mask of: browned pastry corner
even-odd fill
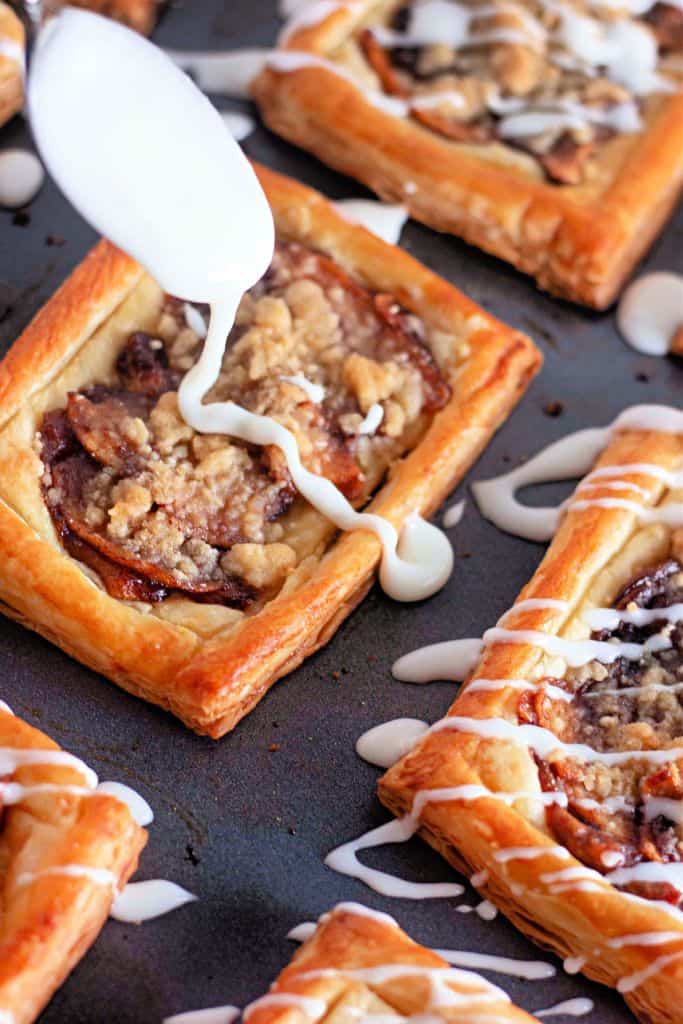
[[[188,323],[183,303],[168,296],[132,261],[104,241],[89,255],[24,332],[0,366],[0,594],[4,611],[133,693],[171,710],[193,729],[217,738],[232,728],[275,682],[327,641],[371,586],[381,549],[373,534],[358,532],[341,535],[297,495],[278,451],[195,434],[180,418],[176,397],[179,379],[197,358],[201,339]],[[321,195],[261,167],[258,172],[275,216],[279,243],[269,273],[243,300],[215,393],[277,417],[295,433],[305,464],[335,482],[353,501],[385,516],[398,527],[415,508],[428,515],[437,508],[503,421],[540,365],[540,354],[526,337],[493,319],[451,286],[404,253],[341,217]],[[325,401],[316,405],[296,383],[282,378],[298,373],[325,385]],[[383,421],[373,436],[361,433],[363,418],[374,403],[382,406]]]
[[[559,606],[514,606],[504,622],[505,630],[531,630],[570,640],[592,639],[607,643],[588,664],[569,668],[562,651],[551,654],[525,637],[494,636],[448,714],[459,721],[432,733],[380,780],[380,798],[398,816],[408,812],[418,791],[474,786],[443,800],[426,801],[419,815],[421,834],[459,870],[484,873],[476,884],[529,937],[563,957],[572,957],[589,977],[620,989],[639,1019],[650,1024],[679,1024],[683,1019],[683,894],[677,881],[683,854],[681,828],[683,707],[680,696],[683,673],[683,631],[680,623],[657,616],[657,609],[683,602],[683,536],[660,516],[646,523],[628,507],[570,507],[545,557],[518,600],[541,599],[560,602]],[[619,498],[653,509],[681,501],[681,493],[668,489],[658,470],[681,472],[683,444],[680,434],[630,431],[617,434],[597,464],[616,468],[614,473],[593,478],[590,501],[615,498],[614,481],[622,481]],[[609,657],[612,642],[644,644],[653,644],[635,659]],[[595,608],[614,609],[607,625],[592,632],[585,615]],[[539,728],[548,745],[535,746]],[[490,679],[510,683],[491,689]],[[655,468],[650,474],[639,471],[644,463]]]
[[[0,790],[0,889],[2,905],[0,920],[0,1018],[18,1024],[31,1024],[94,941],[108,918],[115,889],[121,889],[137,866],[138,857],[146,842],[146,832],[135,823],[127,806],[114,797],[92,790],[81,796],[73,787],[84,788],[83,775],[76,764],[40,762],[39,751],[54,753],[60,748],[42,733],[0,707],[0,743],[3,783],[25,788],[22,794],[3,807],[4,792]],[[73,873],[74,866],[111,873],[113,884],[104,884]],[[13,750],[32,753],[34,763],[19,764],[6,774],[6,763]],[[66,867],[72,874],[59,870]]]
[[[320,1024],[353,1024],[360,1015],[383,1014],[409,1019],[422,1014],[449,1024],[486,1024],[495,1020],[498,1024],[529,1024],[536,1019],[511,1003],[505,993],[473,972],[453,969],[439,956],[413,941],[388,916],[375,914],[356,904],[341,904],[321,918],[313,935],[295,955],[289,966],[283,970],[264,999],[258,1000],[245,1010],[245,1019],[251,1024],[277,1024],[306,1018],[297,1002],[300,998],[321,1001],[315,1015]],[[391,977],[372,976],[375,968],[396,968]],[[446,997],[438,999],[440,986],[451,996],[451,1006]]]
[[[444,43],[420,47],[382,46],[372,31],[379,26],[400,31],[412,5],[391,0],[362,0],[354,5],[340,5],[319,22],[295,28],[280,44],[280,49],[323,60],[284,69],[268,65],[253,83],[253,94],[269,127],[337,169],[356,178],[387,200],[406,204],[413,217],[438,230],[456,234],[533,276],[542,289],[602,310],[614,300],[634,267],[658,233],[677,201],[683,180],[683,95],[679,63],[683,49],[683,16],[677,7],[658,2],[640,23],[657,41],[661,67],[670,78],[673,90],[635,99],[643,129],[627,135],[608,125],[610,112],[629,99],[629,91],[598,74],[581,77],[576,66],[557,64],[532,40],[457,51]],[[596,112],[593,127],[541,133],[512,143],[498,134],[499,118],[488,111],[485,97],[497,89],[506,104],[529,96],[545,110],[548,103],[580,100]],[[503,4],[498,15],[487,13],[483,31],[525,33],[525,5],[514,11]],[[372,90],[403,101],[403,113],[371,99]],[[529,12],[537,11],[541,20],[554,17],[547,7],[529,0]],[[613,11],[596,16],[611,19]]]
[[[165,0],[68,0],[70,6],[82,7],[102,15],[112,18],[145,35],[149,35],[154,28],[160,8]]]
[[[0,1],[0,127],[4,124],[20,110],[23,104],[23,67],[24,29],[19,19],[6,3]]]

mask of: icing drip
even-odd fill
[[[48,765],[70,767],[77,771],[82,775],[85,786],[89,789],[94,789],[98,783],[97,775],[80,759],[64,751],[46,750],[27,750],[15,748],[0,748],[0,776],[9,776],[14,774],[18,768],[37,765]]]
[[[554,535],[565,507],[583,508],[593,506],[612,507],[606,504],[620,499],[575,500],[557,507],[534,508],[521,504],[515,496],[518,489],[533,484],[579,478],[586,474],[613,436],[624,430],[655,430],[671,433],[683,433],[683,412],[672,407],[649,405],[627,408],[608,428],[583,430],[567,436],[549,446],[513,471],[496,478],[474,484],[472,489],[482,515],[504,531],[530,540],[547,541]],[[648,510],[633,502],[625,506],[645,521],[671,520],[676,523],[681,519],[680,506],[670,506],[671,511],[665,511],[666,507]],[[637,464],[638,468],[631,466],[602,468],[590,474],[588,480],[591,484],[603,476],[648,472],[646,464]],[[662,471],[658,467],[651,475],[663,480]]]
[[[285,376],[280,378],[295,385],[305,392],[309,401],[315,404],[322,402],[325,396],[325,389],[320,385],[316,384],[300,374]]]
[[[470,674],[479,659],[482,649],[482,641],[478,639],[463,639],[429,645],[402,656],[392,665],[392,674],[399,681],[415,683],[426,683],[438,680],[462,681]]]
[[[115,898],[109,915],[116,920],[125,923],[139,923],[160,917],[190,902],[194,901],[198,898],[176,884],[166,880],[157,879],[127,884]]]
[[[327,1007],[326,1002],[322,999],[313,998],[284,992],[277,992],[263,996],[245,1007],[242,1016],[245,1022],[259,1009],[276,1006],[294,1007],[312,1020],[317,1020],[325,1014]]]
[[[356,742],[356,751],[359,756],[370,763],[379,767],[388,768],[402,758],[428,730],[428,725],[424,721],[407,718],[400,718],[378,725],[365,732]]]
[[[303,922],[293,928],[288,932],[286,937],[292,941],[301,942],[307,941],[315,933],[317,926],[315,922]]]
[[[453,528],[459,524],[464,514],[466,503],[463,499],[448,508],[443,515],[442,521],[444,528],[449,529]]]
[[[14,713],[8,704],[4,701],[0,699],[0,710],[10,715],[14,715]]]
[[[183,314],[187,326],[197,334],[200,339],[205,339],[207,332],[207,326],[203,316],[196,307],[189,303],[184,303],[183,308]]]
[[[366,415],[358,426],[358,434],[371,436],[375,434],[382,422],[384,417],[384,409],[382,405],[378,403],[374,403],[369,409]]]
[[[669,954],[666,954],[656,959],[646,967],[629,975],[622,977],[617,983],[617,989],[620,993],[624,994],[632,991],[638,987],[644,982],[661,971],[666,966],[683,958],[683,949]]]
[[[509,998],[504,992],[474,973],[457,968],[424,967],[410,964],[390,964],[371,967],[338,971],[334,969],[322,969],[305,972],[299,975],[300,980],[342,976],[373,986],[379,986],[403,977],[424,977],[430,982],[430,999],[426,1007],[427,1011],[444,1007],[459,1007],[472,1004],[502,1001],[508,1004]],[[449,987],[449,982],[468,988],[470,991],[458,992]]]
[[[189,1011],[177,1014],[164,1018],[162,1024],[232,1024],[240,1015],[240,1009],[231,1005],[208,1008],[201,1010]]]
[[[407,899],[444,898],[462,895],[464,888],[460,883],[416,883],[400,879],[386,873],[361,864],[357,856],[360,851],[392,843],[401,843],[411,839],[417,829],[416,820],[409,816],[404,818],[393,820],[334,850],[324,859],[326,865],[341,874],[358,879],[375,891],[383,895]]]
[[[409,216],[407,209],[403,205],[385,203],[377,200],[359,199],[345,199],[335,201],[334,205],[344,218],[359,224],[388,243],[394,245],[398,244],[403,228]]]
[[[96,792],[100,794],[108,795],[125,804],[128,808],[133,818],[139,826],[144,827],[152,823],[154,819],[154,814],[149,804],[135,791],[126,785],[116,782],[104,782],[99,785]]]
[[[25,206],[32,200],[42,187],[44,180],[44,173],[41,163],[33,153],[24,150],[14,149],[8,149],[0,154],[0,206],[12,209]]]
[[[622,295],[617,312],[617,323],[624,340],[633,348],[648,355],[662,356],[668,353],[677,331],[683,327],[683,276],[674,273],[656,272],[644,276],[631,283]]]
[[[211,320],[201,356],[184,378],[178,392],[179,409],[186,422],[200,433],[227,434],[253,445],[275,445],[283,452],[293,483],[302,496],[341,530],[365,529],[376,534],[383,548],[379,581],[390,596],[403,601],[424,599],[437,591],[449,578],[454,557],[446,535],[414,513],[407,518],[400,535],[392,523],[375,514],[357,512],[332,482],[309,471],[302,464],[294,435],[274,419],[253,414],[232,402],[203,404],[220,372],[227,339],[242,295],[263,276],[271,262],[274,244],[273,218],[254,172],[224,127],[217,111],[165,55],[146,40],[88,12],[66,9],[48,25],[34,59],[29,84],[29,103],[35,137],[55,178],[89,221],[146,267],[167,292],[211,305]],[[90,60],[78,64],[78,73],[63,73],[75,49],[89,53]],[[161,247],[172,211],[175,245]],[[116,72],[124,62],[128,71],[123,86]],[[134,144],[136,161],[125,158]],[[77,144],[86,135],[88,148]],[[187,202],[177,200],[189,190]]]
[[[539,1018],[548,1018],[554,1016],[570,1016],[577,1017],[586,1015],[594,1010],[594,1003],[590,998],[584,997],[577,997],[559,1003],[553,1006],[540,1010],[534,1011],[534,1015]]]
[[[556,973],[556,969],[552,964],[540,961],[528,961],[470,952],[446,949],[434,949],[435,953],[452,965],[477,970],[486,970],[527,980],[543,980],[553,977]]]

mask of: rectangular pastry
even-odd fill
[[[4,1024],[31,1024],[99,934],[109,914],[113,898],[137,867],[138,857],[146,842],[146,832],[136,823],[126,803],[109,793],[96,790],[97,779],[92,771],[77,758],[61,750],[51,739],[13,715],[0,701],[0,887],[2,903],[0,918],[0,1021]]]
[[[0,1],[0,127],[20,110],[23,104],[24,30],[18,17],[6,3]]]
[[[235,725],[276,681],[327,640],[371,586],[381,547],[374,535],[364,531],[338,536],[329,522],[297,496],[278,449],[250,447],[219,436],[197,435],[180,417],[175,389],[198,355],[205,324],[200,310],[165,295],[141,268],[107,243],[100,244],[31,323],[0,366],[0,599],[5,612],[134,693],[169,709],[195,730],[217,738]],[[356,506],[367,504],[398,527],[415,509],[428,515],[440,504],[504,419],[539,366],[540,355],[528,339],[489,317],[452,287],[405,254],[339,215],[319,194],[262,168],[258,172],[277,221],[278,245],[270,272],[243,300],[215,393],[275,418],[295,434],[305,465],[333,482]]]
[[[439,956],[410,939],[391,917],[352,903],[339,905],[321,918],[314,932],[275,981],[268,994],[246,1008],[243,1016],[246,1024],[276,1024],[298,1018],[321,1024],[354,1024],[360,1018],[400,1022],[417,1018],[454,1024],[507,1024],[530,1024],[535,1019],[511,1003],[504,992],[475,973],[451,967]]]
[[[677,199],[683,180],[683,95],[681,85],[683,14],[679,4],[664,2],[629,4],[583,4],[573,0],[499,0],[479,6],[454,0],[342,0],[305,9],[291,25],[252,88],[266,123],[275,131],[389,199],[406,204],[412,216],[441,231],[452,232],[534,276],[541,288],[600,309],[609,305],[662,226]]]
[[[683,692],[683,445],[681,414],[670,409],[671,429],[615,429],[610,443],[569,504],[545,558],[511,610],[484,636],[481,658],[446,718],[380,781],[380,799],[398,815],[409,813],[425,838],[461,871],[479,873],[475,883],[524,933],[569,960],[568,967],[620,990],[640,1020],[656,1024],[681,1020],[680,997],[683,992],[683,839],[683,714],[680,699]]]

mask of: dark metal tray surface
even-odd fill
[[[509,606],[538,563],[543,547],[503,535],[482,519],[469,499],[463,522],[451,533],[457,560],[451,581],[437,597],[416,606],[396,605],[376,587],[329,644],[271,692],[233,734],[216,743],[193,735],[171,716],[129,696],[22,627],[0,618],[1,695],[18,713],[90,763],[103,779],[115,778],[138,788],[157,812],[137,878],[167,877],[195,892],[200,900],[143,927],[111,922],[42,1015],[42,1024],[157,1023],[167,1014],[230,1002],[241,1005],[263,993],[295,949],[285,934],[297,923],[315,918],[340,900],[357,900],[393,914],[410,935],[425,944],[530,959],[553,959],[530,944],[501,916],[491,923],[454,911],[456,902],[478,902],[470,888],[461,900],[387,900],[323,865],[328,850],[389,818],[373,794],[378,771],[356,758],[354,741],[368,727],[401,715],[432,721],[444,714],[455,693],[454,685],[409,686],[392,680],[389,666],[399,654],[428,642],[481,634]],[[539,293],[529,279],[465,244],[411,222],[403,232],[403,246],[505,321],[529,333],[545,352],[545,369],[469,475],[468,481],[498,474],[570,430],[606,423],[627,405],[639,402],[681,403],[683,370],[671,360],[643,357],[625,347],[617,335],[613,313],[593,314]],[[5,350],[95,241],[94,235],[49,181],[24,217],[0,212],[0,346]],[[190,49],[218,49],[271,44],[278,27],[274,0],[186,0],[168,8],[154,36],[160,45]],[[618,996],[579,977],[567,976],[558,961],[556,978],[531,983],[488,974],[530,1011],[581,994],[595,1000],[592,1022],[619,1024],[633,1019]],[[335,197],[362,196],[363,189],[260,128],[245,143],[248,154]],[[417,838],[406,845],[364,853],[367,862],[416,880],[442,880],[454,873]],[[679,214],[655,245],[642,269],[682,269],[683,216]],[[27,128],[18,117],[0,133],[1,147],[28,144]],[[547,485],[530,500],[558,499],[566,490]],[[244,109],[243,105],[215,97],[220,109]],[[467,480],[455,494],[467,496]],[[548,415],[558,401],[561,415]]]

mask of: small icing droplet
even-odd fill
[[[240,1015],[239,1008],[229,1005],[221,1006],[180,1013],[164,1018],[162,1024],[232,1024]]]
[[[284,375],[281,379],[295,385],[304,391],[310,401],[315,404],[321,403],[325,397],[325,388],[322,386],[311,381],[302,374],[295,374],[293,375]]]
[[[203,316],[195,306],[190,303],[185,303],[183,307],[184,318],[187,326],[198,335],[200,339],[205,339],[207,334],[207,326]]]
[[[9,149],[0,154],[0,206],[12,209],[24,206],[32,200],[41,188],[44,181],[44,173],[41,163],[33,153],[24,150],[14,149]]]
[[[392,673],[399,681],[415,683],[426,683],[439,680],[463,681],[474,668],[482,652],[482,640],[466,638],[426,646],[411,652],[398,659],[392,666]]]
[[[534,1011],[534,1015],[539,1018],[547,1018],[553,1016],[570,1016],[577,1017],[585,1015],[592,1012],[594,1008],[594,1004],[592,1000],[586,997],[579,997],[561,1002],[555,1005],[542,1010]]]
[[[306,942],[314,933],[317,926],[315,922],[304,922],[294,927],[288,932],[286,937],[291,940],[298,942]]]
[[[385,203],[378,200],[358,199],[346,199],[336,201],[334,205],[344,218],[359,224],[388,243],[394,245],[398,244],[403,228],[409,216],[407,209],[403,205]]]
[[[442,521],[445,528],[448,529],[452,528],[459,524],[464,514],[466,504],[465,500],[461,500],[448,508],[444,513]]]
[[[374,435],[384,419],[384,410],[381,404],[375,402],[368,410],[366,415],[358,427],[358,433],[362,435]]]
[[[400,718],[376,726],[365,732],[356,742],[356,752],[363,759],[381,768],[389,768],[404,756],[416,743],[420,736],[427,732],[429,726],[424,721],[408,718]]]
[[[149,804],[133,789],[123,784],[116,782],[103,782],[97,787],[97,792],[114,797],[128,807],[134,820],[142,827],[146,826],[152,823],[154,819],[154,814]]]
[[[655,356],[662,356],[668,354],[673,339],[679,329],[683,328],[683,275],[665,272],[656,272],[639,277],[627,287],[620,301],[617,313],[617,324],[625,341],[638,352]]]
[[[157,879],[127,884],[115,898],[109,915],[116,920],[126,923],[138,923],[162,916],[190,902],[195,901],[197,897],[176,884],[166,880]]]

